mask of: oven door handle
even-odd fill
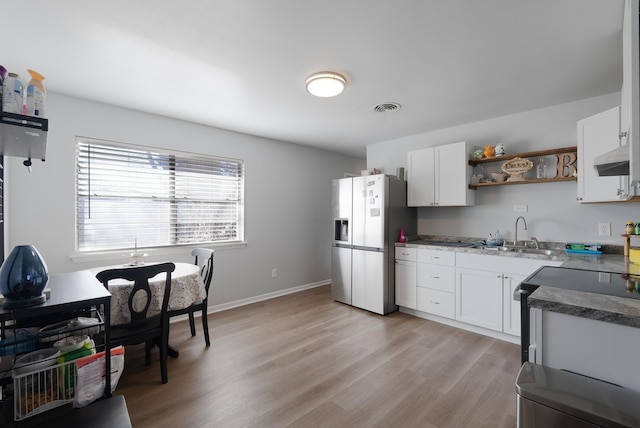
[[[517,301],[521,301],[521,295],[527,293],[526,291],[521,289],[520,284],[518,284],[515,288],[512,296],[513,300]]]
[[[530,332],[530,317],[528,299],[530,292],[523,289],[518,285],[514,291],[514,300],[516,297],[516,293],[518,298],[516,300],[520,300],[521,318],[521,363],[523,364],[529,360]]]

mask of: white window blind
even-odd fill
[[[136,243],[138,247],[159,247],[176,245],[235,242],[243,240],[243,162],[239,160],[192,154],[163,152],[159,149],[119,145],[114,143],[79,138],[77,142],[76,160],[77,218],[77,250],[81,252],[133,248]]]

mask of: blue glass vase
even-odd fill
[[[11,308],[32,306],[46,301],[46,297],[43,292],[48,282],[48,272],[46,264],[35,247],[31,245],[17,246],[13,249],[0,268],[0,292],[4,297],[3,307],[7,308]]]

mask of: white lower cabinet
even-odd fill
[[[417,249],[413,248],[396,247],[395,252],[395,300],[396,305],[412,309],[417,309],[417,278],[416,257]]]
[[[419,249],[418,253],[417,276],[417,310],[451,319],[455,319],[455,252],[432,250],[425,250]]]
[[[417,289],[417,310],[447,318],[454,319],[455,317],[455,294],[427,288],[419,287]]]
[[[469,269],[456,269],[456,319],[463,322],[502,332],[503,302],[503,288],[501,275],[493,272],[484,271]]]
[[[559,266],[562,262],[483,254],[415,248],[396,247],[396,304],[419,316],[434,315],[438,317],[438,321],[514,342],[520,334],[520,303],[513,298],[516,287],[528,276],[542,266]]]
[[[516,287],[529,275],[505,274],[503,276],[503,288],[504,292],[503,303],[503,332],[509,334],[516,336],[520,336],[521,327],[520,312],[520,302],[513,298]]]
[[[456,260],[456,320],[515,336],[520,336],[520,311],[519,302],[514,300],[513,294],[519,283],[536,270],[543,266],[559,266],[561,262],[512,257],[507,257],[466,253],[458,253]]]

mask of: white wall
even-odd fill
[[[576,182],[557,182],[480,188],[476,190],[476,205],[472,207],[448,208],[419,208],[418,232],[423,234],[483,237],[499,228],[504,238],[513,238],[516,217],[523,214],[527,221],[528,232],[519,231],[519,238],[535,237],[540,240],[555,241],[599,242],[621,245],[625,221],[640,222],[640,205],[634,202],[598,204],[580,204],[576,201],[577,187]],[[394,173],[397,166],[407,167],[407,151],[461,141],[469,141],[478,146],[504,144],[508,153],[576,146],[577,121],[620,104],[620,92],[574,102],[468,124],[367,146],[367,168],[381,168],[388,173]],[[598,236],[597,227],[598,222],[611,222],[612,237]],[[528,204],[528,213],[515,213],[512,206],[521,204]]]
[[[345,171],[357,173],[365,167],[364,160],[345,157],[334,153],[301,146],[227,131],[60,95],[48,93],[47,110],[50,125],[46,163],[34,160],[31,174],[22,164],[23,159],[6,158],[6,214],[7,248],[22,244],[33,244],[41,252],[52,274],[123,262],[121,255],[74,263],[70,258],[75,252],[75,139],[77,135],[107,140],[244,159],[245,163],[245,187],[246,247],[217,249],[214,284],[210,304],[222,304],[328,280],[330,276],[331,179],[343,177]],[[192,261],[188,249],[179,248],[172,252],[151,252],[150,260]],[[271,268],[278,268],[278,278],[271,278]]]

